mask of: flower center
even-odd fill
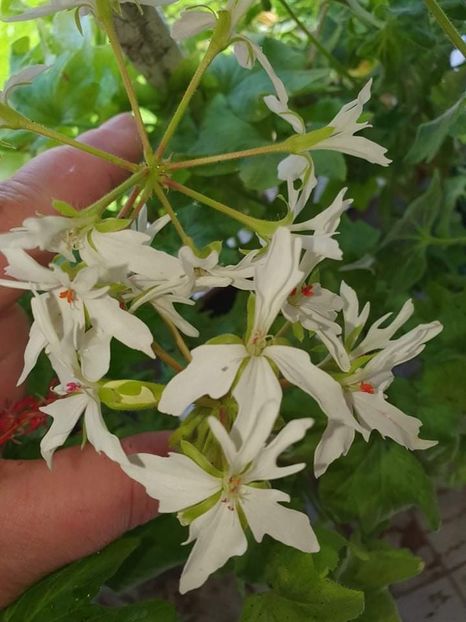
[[[227,504],[228,510],[234,511],[236,503],[239,497],[242,483],[241,481],[241,477],[237,475],[233,475],[224,481],[224,495],[221,500],[221,502]]]
[[[65,386],[66,393],[69,394],[75,393],[80,391],[81,387],[80,383],[76,382],[68,382]]]
[[[247,345],[247,349],[249,353],[253,356],[260,356],[267,344],[267,336],[259,332],[255,332],[251,337]]]
[[[74,290],[70,289],[67,289],[62,291],[59,295],[60,299],[64,299],[70,304],[75,300],[76,296]]]
[[[359,391],[371,394],[375,394],[376,390],[373,384],[364,382],[361,382],[359,386]]]

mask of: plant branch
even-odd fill
[[[284,153],[289,151],[289,144],[285,145],[286,140],[283,142],[265,146],[227,153],[197,158],[184,161],[172,162],[168,161],[164,162],[164,166],[168,170],[186,169],[204,165],[215,164],[221,162],[229,161],[246,157],[253,157],[261,155],[277,153]]]
[[[67,145],[79,150],[87,153],[99,158],[110,162],[115,165],[134,173],[141,170],[141,166],[132,162],[128,161],[108,152],[101,150],[86,143],[78,141],[35,122],[29,121],[24,127],[24,129],[48,138],[58,143]]]
[[[168,365],[178,373],[184,369],[182,365],[181,365],[169,354],[154,340],[151,347],[153,351],[157,357]]]
[[[167,326],[171,333],[180,352],[189,364],[192,360],[191,353],[183,338],[177,328],[174,324],[167,316],[160,314],[161,318]]]
[[[466,43],[441,7],[436,0],[424,0],[424,1],[439,25],[456,48],[466,57]]]
[[[125,192],[134,186],[138,185],[141,180],[148,174],[148,169],[144,168],[131,175],[129,178],[113,189],[103,197],[86,208],[82,211],[104,211],[110,203],[117,199]]]

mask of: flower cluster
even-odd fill
[[[419,437],[420,421],[388,403],[385,391],[393,379],[393,368],[415,357],[442,328],[438,322],[418,326],[400,337],[394,336],[415,310],[409,300],[390,323],[386,315],[368,327],[369,304],[360,311],[356,292],[343,282],[338,293],[321,286],[316,268],[322,261],[343,259],[336,235],[342,215],[352,204],[343,188],[328,207],[304,222],[299,218],[316,184],[312,149],[332,149],[382,165],[389,164],[382,146],[355,134],[369,125],[358,120],[370,96],[370,82],[323,129],[308,131],[303,120],[288,107],[288,93],[259,46],[235,31],[251,0],[230,0],[219,15],[200,10],[187,11],[173,29],[179,39],[210,28],[222,33],[223,48],[232,43],[239,63],[248,69],[257,59],[269,76],[275,93],[264,99],[270,110],[290,123],[295,133],[284,142],[282,151],[289,154],[279,163],[278,178],[286,182],[288,193],[288,216],[279,222],[250,220],[252,230],[258,234],[257,248],[248,251],[238,265],[221,265],[221,244],[199,250],[186,235],[177,255],[168,254],[157,244],[157,234],[171,219],[179,232],[180,225],[167,205],[165,189],[171,187],[169,159],[157,163],[164,175],[154,179],[155,194],[168,214],[147,226],[145,207],[130,218],[107,217],[100,202],[80,212],[70,205],[56,202],[57,215],[28,218],[20,226],[0,236],[0,249],[8,263],[1,286],[30,291],[33,320],[19,383],[24,382],[43,351],[48,356],[60,382],[53,389],[57,399],[39,409],[54,420],[40,443],[43,457],[51,467],[53,456],[81,419],[86,440],[116,463],[160,502],[160,512],[177,512],[181,523],[189,526],[189,542],[195,542],[181,578],[181,592],[196,588],[231,557],[246,552],[248,530],[259,543],[265,534],[308,553],[319,549],[307,515],[282,505],[290,501],[289,495],[270,487],[269,482],[299,472],[305,464],[277,465],[281,453],[303,438],[313,422],[308,416],[283,423],[280,417],[283,392],[291,383],[317,403],[328,422],[315,452],[315,476],[321,475],[331,462],[347,452],[357,432],[367,441],[373,430],[412,450],[425,449],[436,443]],[[149,326],[134,313],[143,306],[151,306],[176,336],[199,337],[198,330],[183,316],[182,305],[191,305],[206,290],[230,286],[250,293],[242,335],[224,334],[187,352],[188,363],[163,387],[134,380],[108,379],[112,339],[153,359],[157,355],[166,361]],[[206,405],[210,413],[202,423],[205,430],[203,447],[184,439],[168,457],[139,454],[127,457],[118,438],[106,428],[101,401],[111,408],[152,407],[183,420],[186,410]],[[56,2],[23,14],[19,19],[47,15],[57,10],[82,7],[93,10],[100,2]],[[315,339],[325,354],[313,360],[300,341],[285,338],[288,331]],[[48,268],[40,264],[25,251],[36,248],[56,254]],[[24,77],[28,80],[43,68],[35,68]]]

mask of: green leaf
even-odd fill
[[[418,506],[424,513],[432,529],[438,528],[439,520],[437,503],[433,485],[414,453],[388,440],[383,441],[375,438],[369,446],[362,442],[354,443],[348,455],[331,465],[328,471],[320,479],[319,490],[322,503],[339,524],[357,520],[366,532],[374,531],[393,515],[407,507]]]
[[[184,563],[190,551],[188,547],[183,547],[182,543],[186,540],[186,528],[182,527],[174,514],[160,516],[146,524],[132,530],[131,536],[139,539],[140,545],[126,558],[113,576],[107,583],[113,589],[119,591],[157,577],[163,573]]]
[[[464,113],[466,98],[462,97],[452,106],[440,116],[428,122],[422,124],[418,127],[415,141],[405,158],[408,163],[412,164],[424,161],[430,162],[436,154],[461,114]]]
[[[355,619],[364,609],[363,593],[349,589],[327,578],[322,578],[314,567],[313,556],[287,547],[280,546],[267,567],[267,579],[272,589],[268,592],[247,597],[240,621],[243,622],[347,622]]]
[[[81,622],[80,611],[89,606],[104,582],[115,573],[126,558],[135,550],[139,543],[137,539],[126,538],[116,542],[107,547],[102,551],[78,561],[56,572],[37,583],[26,592],[13,604],[4,611],[2,617],[2,622],[62,622]]]
[[[370,547],[363,547],[359,545],[350,545],[350,556],[346,563],[344,571],[340,577],[345,584],[357,589],[370,590],[378,590],[396,583],[404,581],[420,574],[424,568],[424,561],[407,549],[394,549],[387,542],[378,541]]]
[[[357,618],[357,622],[402,622],[399,616],[395,602],[388,590],[380,590],[382,591],[368,592],[365,596],[365,608],[363,614]]]
[[[60,214],[65,217],[71,218],[75,218],[79,216],[80,212],[70,204],[64,201],[57,200],[53,200],[52,205],[55,211],[56,211]]]

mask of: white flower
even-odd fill
[[[25,21],[38,18],[52,15],[60,11],[78,9],[84,14],[90,11],[96,14],[97,6],[97,0],[52,0],[50,3],[28,10],[16,16],[6,18],[2,16],[2,21],[11,22]],[[112,0],[111,2],[116,8],[121,3],[129,3],[139,5],[143,5],[156,7],[174,2],[176,0]]]
[[[123,464],[123,471],[146,487],[148,494],[159,500],[159,512],[178,512],[182,524],[190,523],[189,542],[196,541],[182,573],[179,592],[183,593],[201,586],[212,572],[223,566],[230,557],[243,554],[248,546],[240,516],[244,516],[255,540],[261,542],[265,534],[305,552],[317,552],[319,546],[307,516],[295,510],[282,507],[281,502],[289,502],[290,497],[281,491],[257,485],[261,482],[288,476],[304,468],[304,463],[281,467],[277,466],[277,458],[286,448],[304,437],[306,431],[312,424],[312,419],[298,419],[287,424],[270,444],[266,443],[277,415],[278,405],[269,402],[256,413],[250,413],[254,426],[246,442],[240,443],[234,436],[229,434],[217,419],[209,417],[210,429],[220,445],[224,456],[224,467],[221,471],[209,464],[204,457],[201,467],[185,455],[171,453],[165,458],[148,454],[135,454],[131,464]],[[206,506],[203,514],[191,516],[190,509],[204,502]]]
[[[327,289],[321,287],[319,283],[305,284],[292,292],[282,308],[282,313],[289,321],[294,323],[298,322],[307,330],[314,331],[319,339],[324,343],[330,354],[335,360],[343,371],[349,371],[351,363],[340,336],[342,332],[341,328],[335,321],[338,312],[342,310],[343,303],[340,297]]]
[[[291,124],[300,136],[299,145],[297,153],[304,153],[310,150],[332,150],[361,158],[373,163],[387,166],[391,161],[384,156],[386,149],[368,139],[354,134],[370,126],[368,122],[359,123],[358,120],[362,113],[364,104],[368,102],[370,98],[372,80],[370,80],[359,93],[356,99],[344,105],[338,113],[323,130],[316,130],[320,132],[328,128],[330,135],[322,139],[314,140],[313,133],[305,134],[303,128],[300,132],[296,130],[296,121]],[[266,98],[266,103],[270,109],[289,122],[292,111],[288,110],[279,110],[275,102]],[[310,145],[306,147],[306,139],[307,135],[312,140]]]
[[[215,28],[217,21],[217,15],[207,7],[202,11],[194,9],[190,9],[183,11],[180,18],[175,23],[172,28],[172,36],[177,40],[181,40],[200,33],[206,30]],[[230,35],[232,37],[240,20],[255,0],[228,0],[227,4],[223,11],[228,12],[230,20],[229,27]]]
[[[265,260],[257,265],[255,274],[256,294],[253,326],[247,343],[243,343],[239,338],[233,338],[235,343],[203,345],[192,350],[192,362],[168,383],[159,402],[159,410],[179,417],[188,405],[205,394],[215,399],[224,396],[233,384],[241,366],[241,373],[232,393],[239,406],[239,412],[235,424],[235,429],[242,440],[248,439],[253,422],[248,414],[267,398],[280,403],[282,391],[274,370],[274,364],[287,380],[312,396],[329,417],[358,427],[345,402],[340,385],[327,374],[311,363],[308,353],[297,348],[280,345],[270,345],[269,329],[279,313],[289,294],[303,278],[303,274],[298,268],[301,247],[300,240],[292,237],[287,229],[279,227],[273,237]]]
[[[288,206],[295,219],[305,206],[311,194],[317,183],[314,171],[314,167],[312,159],[306,155],[290,155],[279,163],[278,168],[278,178],[287,182]],[[300,187],[295,187],[298,179],[300,183]]]
[[[392,336],[413,312],[411,301],[407,301],[400,312],[390,325],[380,329],[381,323],[387,319],[390,314],[384,316],[374,323],[361,343],[350,352],[351,359],[355,360],[377,349],[380,349],[364,366],[364,359],[360,367],[340,380],[344,390],[346,400],[361,425],[361,432],[367,442],[372,430],[377,430],[384,438],[388,437],[410,450],[423,450],[435,445],[436,441],[419,439],[419,431],[422,424],[417,418],[405,414],[386,400],[385,391],[394,379],[393,368],[415,357],[422,352],[427,341],[435,337],[443,328],[439,322],[419,325],[398,339],[391,340]],[[354,429],[337,422],[330,421],[316,450],[315,459],[315,471],[317,476],[321,475],[335,459],[347,453],[354,439]],[[342,282],[341,293],[344,303],[345,331],[345,341],[350,347],[356,343],[361,331],[367,320],[369,309],[368,304],[359,313],[359,305],[354,291]]]
[[[238,289],[245,290],[253,290],[254,284],[251,279],[254,274],[254,260],[256,253],[252,252],[247,255],[236,265],[223,266],[219,265],[219,251],[213,250],[204,258],[198,257],[189,247],[185,246],[179,250],[179,258],[183,266],[183,268],[189,280],[192,284],[192,292],[196,292],[205,291],[212,288],[232,286]]]
[[[102,452],[111,459],[121,464],[126,462],[127,458],[117,437],[108,431],[102,415],[98,393],[98,385],[85,377],[80,370],[76,357],[73,362],[73,357],[63,357],[63,351],[58,353],[55,349],[51,354],[50,359],[61,383],[53,391],[63,397],[46,406],[40,408],[41,412],[48,414],[53,418],[53,422],[40,444],[41,454],[51,469],[53,455],[56,449],[64,443],[78,422],[81,416],[84,415],[84,427],[87,440],[91,443],[98,452]]]
[[[109,356],[110,340],[114,337],[129,347],[143,352],[152,358],[155,356],[151,348],[153,339],[149,328],[139,319],[120,308],[119,302],[108,295],[108,287],[96,287],[99,275],[95,268],[82,268],[73,279],[57,265],[47,268],[39,264],[21,249],[3,250],[9,264],[5,270],[8,275],[21,280],[10,280],[0,279],[0,286],[29,290],[48,292],[41,296],[49,301],[40,308],[56,323],[59,317],[63,338],[70,336],[76,349],[82,348],[84,360],[89,358],[87,366],[102,368],[102,361],[109,366]],[[44,339],[39,339],[35,324],[31,327],[30,340],[26,352],[25,367],[19,381],[23,381],[34,365],[44,345]],[[91,323],[93,330],[85,332],[87,320]]]

